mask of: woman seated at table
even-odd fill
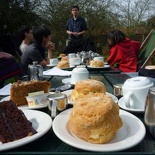
[[[107,40],[109,48],[109,55],[107,59],[108,64],[115,67],[119,68],[122,72],[136,72],[138,68],[137,63],[137,55],[139,51],[140,46],[140,42],[131,40],[132,39],[127,38],[125,34],[122,32],[118,30],[114,30],[110,32],[107,37]]]

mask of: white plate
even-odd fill
[[[93,67],[89,65],[89,66],[86,67],[90,68],[94,68],[98,69],[105,68],[110,68],[110,65],[104,65],[104,67]]]
[[[24,113],[28,120],[32,122],[32,126],[35,128],[38,133],[35,134],[31,136],[28,136],[26,137],[15,141],[2,144],[0,142],[0,151],[2,151],[18,147],[24,145],[33,141],[41,137],[42,136],[51,128],[52,124],[52,120],[50,116],[43,112],[35,110],[23,110]]]
[[[123,109],[131,112],[142,113],[144,112],[144,109],[135,109],[126,107],[123,100],[123,97],[121,97],[118,102],[119,107]]]
[[[44,105],[40,106],[28,107],[30,106],[26,105],[18,106],[19,109],[41,109],[47,107],[47,104]],[[4,101],[10,100],[10,96],[6,96],[8,97],[4,97],[2,100],[1,98],[1,102]]]
[[[48,64],[45,66],[52,67],[53,67],[57,65],[58,64]]]
[[[69,109],[64,111],[57,115],[53,121],[53,130],[57,137],[61,140],[69,145],[74,146],[72,147],[78,148],[83,150],[101,152],[105,152],[120,151],[131,148],[132,147],[136,145],[142,141],[145,135],[146,131],[144,124],[138,118],[132,114],[123,110],[120,110],[120,117],[121,117],[123,122],[123,126],[120,128],[115,136],[112,140],[105,144],[93,144],[80,139],[73,136],[70,132],[67,125],[70,115],[72,108]]]
[[[10,91],[12,84],[10,83],[4,86],[4,87],[0,89],[0,95],[3,96],[10,95]]]
[[[72,100],[71,99],[71,92],[74,90],[73,89],[69,90],[68,90],[61,92],[67,95],[68,99],[68,103],[70,104],[74,104]],[[118,98],[112,94],[107,92],[105,93],[108,95],[110,95],[113,99],[115,103],[118,103]]]
[[[59,68],[63,70],[64,69],[72,69],[76,66],[70,66],[72,67],[63,68]]]
[[[71,78],[66,78],[61,81],[65,84],[68,83],[71,83]]]

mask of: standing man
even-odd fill
[[[68,35],[68,44],[64,50],[63,53],[67,54],[70,53],[75,53],[79,52],[83,50],[86,51],[93,50],[91,45],[89,39],[85,39],[84,36],[84,35],[86,32],[88,28],[87,29],[87,25],[85,19],[79,16],[79,7],[76,5],[74,5],[71,10],[72,15],[73,17],[68,20],[66,24],[66,32]]]
[[[31,65],[33,61],[37,61],[38,63],[44,67],[51,62],[50,61],[50,60],[52,57],[53,50],[55,49],[55,44],[51,42],[51,31],[45,26],[40,26],[33,29],[33,34],[34,42],[28,46],[27,51],[22,54],[21,59],[21,66],[23,73],[23,74],[27,74],[28,66],[30,63]],[[47,53],[47,58],[46,55],[46,51]]]

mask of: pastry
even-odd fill
[[[58,68],[69,68],[70,66],[69,62],[67,61],[59,61],[57,65]]]
[[[104,62],[102,61],[97,60],[93,60],[90,62],[90,66],[93,67],[104,67]]]
[[[96,93],[94,94],[88,94],[82,97],[81,99],[77,100],[73,106],[68,123],[69,130],[73,136],[75,136],[84,140],[88,142],[97,144],[106,143],[111,140],[113,139],[117,132],[122,126],[122,120],[120,116],[119,115],[119,106],[115,103],[111,97],[111,96],[103,94],[104,93]]]
[[[89,79],[85,80],[77,81],[73,90],[71,94],[71,99],[73,102],[86,95],[87,94],[101,93],[106,94],[106,88],[104,84],[104,83],[101,82],[93,79]]]

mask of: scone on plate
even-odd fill
[[[106,88],[104,84],[104,83],[101,82],[93,79],[89,79],[85,80],[77,81],[73,90],[71,94],[71,99],[73,102],[84,96],[88,94],[101,93],[106,94]]]
[[[97,60],[93,60],[90,62],[90,66],[93,67],[104,67],[104,62],[102,61]]]
[[[61,68],[69,68],[70,66],[69,62],[67,61],[59,61],[56,67]]]
[[[67,56],[63,57],[62,56],[61,61],[68,61],[69,60]]]
[[[66,57],[66,55],[62,53],[59,55],[59,58]]]
[[[87,94],[77,101],[76,101],[74,105],[68,122],[68,126],[70,131],[73,135],[82,139],[88,142],[97,144],[106,143],[111,140],[113,139],[117,132],[122,126],[122,120],[120,116],[119,115],[119,106],[113,101],[111,97],[102,93],[97,93],[93,94]]]

